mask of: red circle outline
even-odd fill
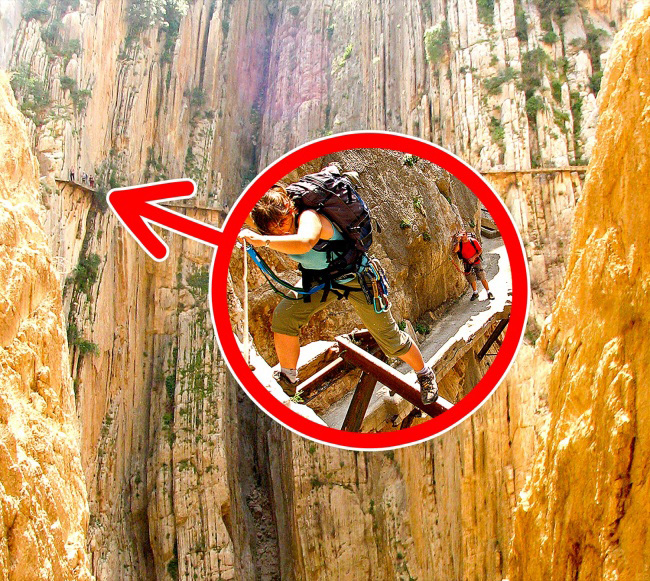
[[[223,228],[223,235],[213,261],[211,293],[213,319],[222,351],[235,377],[246,392],[260,408],[292,431],[319,442],[354,450],[376,450],[399,447],[416,443],[440,434],[468,417],[482,405],[496,388],[512,363],[522,339],[527,316],[529,297],[528,269],[521,240],[514,224],[502,202],[480,175],[452,154],[431,143],[409,136],[387,132],[362,131],[335,135],[308,143],[292,151],[269,166],[253,180],[234,205]],[[502,235],[510,263],[512,279],[512,301],[511,316],[501,348],[487,372],[469,394],[442,415],[407,429],[392,432],[372,433],[346,432],[318,424],[299,415],[278,400],[262,385],[249,368],[240,351],[231,328],[227,297],[227,283],[229,263],[237,236],[246,218],[259,198],[274,184],[298,167],[314,159],[340,151],[361,148],[390,149],[412,154],[436,164],[449,172],[461,181],[478,197],[490,214]]]

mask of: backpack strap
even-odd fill
[[[478,242],[475,238],[471,237],[470,238],[470,242],[471,242],[474,249],[478,255],[480,261],[481,259],[482,261],[482,253],[476,245],[476,242]]]

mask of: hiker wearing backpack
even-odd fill
[[[456,238],[456,242],[453,251],[462,262],[464,266],[464,275],[472,287],[473,293],[470,298],[470,301],[475,301],[479,295],[476,280],[478,277],[487,292],[487,298],[491,300],[495,298],[490,290],[482,264],[482,248],[479,242],[473,234],[463,231]]]
[[[304,290],[284,284],[293,293],[289,295],[280,292],[284,297],[273,313],[272,328],[280,369],[273,374],[275,378],[291,396],[298,385],[297,366],[300,350],[299,331],[314,314],[338,299],[348,299],[386,356],[400,358],[416,370],[423,404],[434,403],[438,396],[438,388],[434,372],[423,360],[420,350],[407,334],[399,329],[390,312],[387,296],[388,285],[377,261],[365,254],[372,238],[368,208],[357,194],[348,174],[341,175],[338,164],[333,164],[316,174],[311,174],[286,187],[277,184],[263,196],[253,209],[251,217],[259,233],[244,228],[238,237],[256,248],[265,247],[286,254],[300,265]],[[271,273],[272,279],[265,273],[271,284],[283,282]],[[266,263],[255,260],[264,273]]]

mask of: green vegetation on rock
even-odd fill
[[[498,95],[501,91],[502,85],[517,77],[517,72],[512,67],[508,66],[503,69],[493,76],[483,79],[483,84],[490,95]]]
[[[30,67],[23,63],[13,72],[11,79],[11,85],[15,95],[20,104],[20,109],[23,114],[34,122],[38,126],[43,125],[46,112],[51,102],[51,97],[48,89],[45,83],[40,77],[33,73]]]
[[[485,24],[489,25],[493,25],[494,21],[494,0],[477,0],[478,15],[479,21]]]
[[[436,63],[440,61],[445,51],[449,48],[450,34],[449,27],[446,19],[436,26],[426,30],[424,34],[425,56],[428,63]]]
[[[499,146],[503,153],[505,150],[505,130],[500,120],[494,117],[491,117],[490,122],[490,134],[493,141],[499,145]]]

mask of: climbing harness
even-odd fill
[[[279,278],[256,251],[252,246],[248,246],[246,251],[253,261],[258,267],[274,291],[284,297],[290,300],[303,300],[303,295],[311,295],[325,288],[327,284],[323,283],[308,290],[294,286]],[[300,296],[292,296],[285,293],[276,287],[274,283],[279,285]]]
[[[363,291],[368,304],[373,305],[375,312],[380,313],[387,311],[390,307],[388,297],[389,287],[385,273],[379,261],[375,258],[364,257],[361,265],[356,273],[352,272],[334,279],[327,280],[314,286],[310,286],[311,282],[310,277],[315,271],[302,270],[303,276],[303,282],[307,282],[306,286],[302,288],[294,286],[278,277],[252,246],[248,246],[246,251],[253,261],[258,267],[274,291],[289,300],[303,300],[321,290],[325,290],[322,301],[326,299],[327,293],[332,292],[339,298],[346,298],[349,292]],[[361,289],[356,289],[343,286],[354,279],[354,275],[358,273]],[[282,291],[278,286],[283,287],[298,296],[293,296]]]

